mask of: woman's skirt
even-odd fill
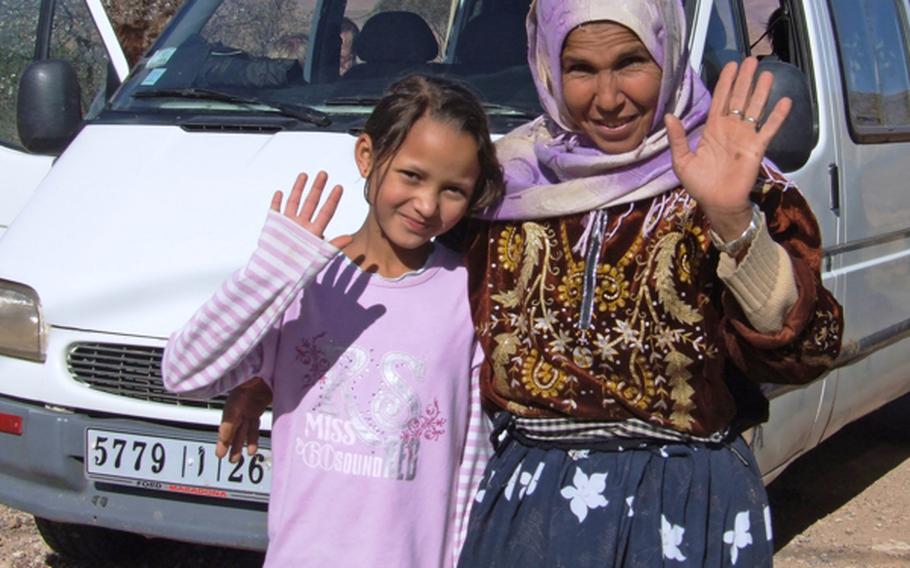
[[[694,566],[772,566],[773,545],[768,501],[753,455],[741,437],[726,444],[651,442],[624,448],[621,442],[606,449],[568,449],[517,438],[515,433],[503,432],[474,502],[459,567],[545,567],[549,568]]]

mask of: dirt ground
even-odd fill
[[[851,567],[910,567],[910,395],[905,397],[850,425],[793,464],[769,486],[777,551],[775,558],[776,567],[799,568],[810,566]]]
[[[910,395],[851,425],[793,464],[769,486],[777,551],[775,565],[784,568],[823,566],[837,568],[885,568],[910,566]],[[95,565],[67,560],[50,551],[39,535],[31,516],[0,506],[0,568],[88,568]],[[160,541],[123,566],[142,568],[175,568],[254,567],[261,565],[262,557],[256,554]]]

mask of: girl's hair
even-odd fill
[[[413,125],[422,117],[427,116],[450,125],[460,131],[473,136],[478,148],[477,155],[481,172],[470,203],[470,211],[478,211],[497,203],[501,198],[504,190],[503,175],[490,135],[486,113],[478,99],[465,87],[458,83],[437,77],[421,75],[411,75],[393,84],[380,100],[367,120],[363,130],[371,139],[373,151],[373,166],[367,180],[369,186],[383,177],[385,168],[400,148]],[[373,177],[380,168],[383,172],[378,180]]]

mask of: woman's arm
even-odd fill
[[[466,439],[456,483],[455,495],[453,548],[456,565],[465,536],[472,504],[488,460],[492,453],[490,438],[492,430],[490,420],[483,411],[479,384],[480,368],[483,361],[483,351],[476,341],[471,371],[470,390],[470,411]]]
[[[785,251],[791,263],[767,240],[760,242],[759,252],[743,270],[737,282],[724,277],[733,275],[729,265],[720,267],[721,276],[731,286],[724,292],[724,339],[731,361],[753,380],[768,382],[803,383],[813,380],[832,365],[840,350],[842,323],[840,306],[821,284],[820,271],[821,257],[819,231],[814,216],[799,192],[777,179],[765,184],[758,196],[753,191],[768,146],[781,127],[792,105],[786,97],[777,102],[761,123],[774,77],[765,71],[755,80],[757,61],[750,56],[739,66],[731,63],[724,67],[715,89],[705,129],[694,149],[690,147],[680,120],[670,115],[665,116],[674,170],[689,194],[696,200],[708,219],[717,248],[738,249],[742,255],[750,255],[751,241],[739,242],[753,218],[753,202],[757,202],[765,217],[769,237]],[[765,310],[767,318],[745,315],[743,307],[752,312]],[[797,297],[787,276],[791,269]]]
[[[833,364],[840,351],[843,324],[841,308],[833,296],[822,284],[820,271],[822,257],[820,232],[810,207],[798,190],[789,186],[782,178],[766,179],[761,191],[752,195],[766,216],[766,232],[782,252],[789,270],[782,275],[794,281],[786,305],[777,307],[780,324],[769,329],[757,329],[747,312],[762,309],[759,304],[743,298],[743,290],[748,290],[753,300],[761,295],[759,282],[739,277],[739,291],[728,286],[722,297],[724,312],[723,330],[725,346],[731,361],[751,379],[760,382],[789,383],[808,383],[818,377]],[[774,270],[769,261],[761,272],[768,274]],[[767,308],[766,313],[775,311]]]
[[[755,235],[743,254],[732,256],[724,252],[720,253],[717,274],[738,303],[748,321],[755,330],[765,334],[777,332],[782,329],[788,313],[800,296],[794,274],[792,261],[788,252],[772,238],[767,225],[767,219],[774,217],[775,211],[760,212]],[[768,184],[777,185],[777,191],[787,187],[787,180],[765,167],[759,183],[763,188]],[[762,200],[761,193],[755,199]]]

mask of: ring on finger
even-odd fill
[[[744,114],[743,110],[739,109],[730,109],[729,114],[737,117],[741,119],[743,118]]]
[[[744,116],[744,120],[752,124],[757,126],[758,120],[756,117],[746,116]]]

